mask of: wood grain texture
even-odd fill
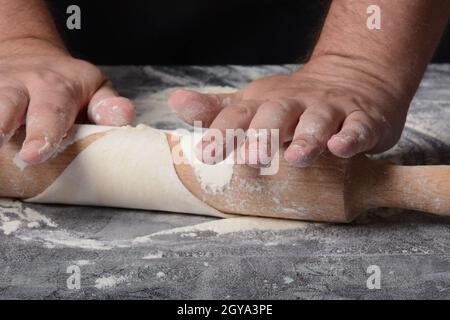
[[[352,179],[350,188],[351,192],[349,200],[352,204],[353,210],[366,210],[371,208],[386,207],[392,207],[427,212],[439,215],[450,216],[450,166],[439,165],[415,166],[402,166],[389,164],[382,162],[376,162],[361,158],[355,158],[353,162],[351,174]]]
[[[0,197],[13,198],[20,198],[24,199],[33,197],[41,193],[56,180],[66,168],[75,158],[79,154],[91,144],[107,132],[102,132],[93,134],[68,146],[56,156],[41,164],[26,167],[22,170],[15,165],[13,159],[20,150],[25,136],[24,130],[21,130],[4,146],[0,150]]]
[[[347,222],[352,220],[353,216],[346,204],[345,197],[345,186],[348,180],[347,176],[350,160],[336,158],[329,155],[323,156],[312,166],[306,169],[295,168],[288,165],[280,154],[280,165],[278,173],[274,175],[260,175],[260,170],[244,165],[235,165],[231,181],[221,192],[211,193],[203,190],[195,175],[193,168],[185,161],[175,166],[177,174],[185,186],[197,197],[209,205],[222,212],[233,214],[302,220]],[[177,142],[171,142],[171,148],[175,147]],[[173,141],[169,137],[168,141]]]

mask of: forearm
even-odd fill
[[[320,59],[325,56],[336,61],[337,66],[341,62],[348,64],[349,59],[355,69],[360,69],[379,78],[385,78],[396,91],[408,95],[416,90],[425,69],[437,46],[450,14],[450,0],[444,0],[338,0],[334,0],[332,4],[321,35],[311,59]],[[370,30],[366,24],[368,16],[366,10],[371,5],[378,5],[381,10],[381,30]]]
[[[57,31],[50,13],[44,0],[0,0],[0,46],[7,46],[12,51],[21,51],[21,46],[15,46],[16,40],[21,40],[22,45],[32,44],[36,42],[45,42],[64,51],[64,45]]]

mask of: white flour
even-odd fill
[[[42,226],[46,227],[55,228],[58,226],[56,224],[45,216],[33,209],[24,206],[21,202],[17,201],[5,200],[0,199],[0,230],[6,235],[10,235],[18,232],[23,229],[34,229]]]
[[[283,280],[284,284],[289,284],[293,282],[295,282],[293,281],[295,280],[290,277],[285,276],[284,278],[283,276]]]
[[[159,251],[157,251],[153,253],[151,253],[141,258],[145,260],[158,259],[163,257],[163,252],[158,250]]]
[[[88,260],[78,260],[74,262],[74,264],[80,267],[85,266],[94,265],[95,263]]]
[[[128,276],[116,276],[112,275],[112,276],[103,277],[96,279],[95,283],[95,287],[98,289],[106,289],[114,287],[118,285],[119,284],[124,283],[128,281],[130,277]]]
[[[4,233],[5,235],[9,235],[17,231],[19,228],[21,224],[21,222],[17,220],[13,220],[15,221],[9,221],[3,222],[0,228]]]
[[[267,218],[247,217],[240,217],[225,219],[220,219],[195,225],[169,229],[153,233],[149,235],[137,237],[132,239],[114,240],[110,240],[94,239],[82,233],[68,230],[60,227],[50,219],[42,214],[33,209],[27,207],[19,201],[4,200],[0,200],[0,229],[5,235],[13,236],[24,241],[30,241],[40,243],[47,248],[59,248],[63,247],[97,251],[109,250],[117,248],[128,248],[152,243],[154,237],[165,235],[174,235],[179,234],[181,237],[190,238],[198,236],[198,232],[209,232],[213,233],[217,236],[233,233],[251,231],[302,229],[308,224],[305,222],[271,219]],[[157,259],[163,256],[163,251],[156,251],[144,256],[143,259]],[[74,263],[80,266],[84,266],[93,264],[86,260],[79,260]]]
[[[201,134],[193,135],[184,135],[181,139],[180,143],[185,157],[193,168],[197,179],[201,186],[203,191],[207,193],[213,193],[211,194],[221,193],[224,189],[231,181],[233,174],[233,168],[234,164],[233,157],[233,152],[223,161],[214,165],[209,165],[202,162],[195,156],[193,149],[197,143],[201,140]]]
[[[301,229],[308,225],[306,222],[284,220],[278,219],[247,217],[239,217],[235,218],[232,218],[216,220],[195,225],[170,229],[161,231],[142,237],[135,238],[133,242],[138,243],[144,243],[149,242],[152,238],[156,236],[178,234],[183,235],[198,232],[212,232],[218,235],[221,235],[238,232],[271,230],[276,231],[294,229]]]
[[[17,167],[22,171],[29,165],[21,159],[19,153],[17,153],[14,158],[13,161],[13,162],[15,165]]]

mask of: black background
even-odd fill
[[[328,0],[194,0],[122,1],[118,2],[93,0],[48,0],[60,32],[69,48],[74,55],[98,64],[133,64],[137,65],[148,64],[201,64],[276,64],[301,62],[307,58],[318,35],[329,4]],[[67,30],[66,25],[67,14],[65,9],[72,4],[80,5],[81,11],[81,30]],[[435,55],[433,62],[450,62],[450,32],[446,32],[440,47]]]

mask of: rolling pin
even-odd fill
[[[208,193],[203,190],[195,175],[193,168],[188,164],[175,164],[175,170],[180,180],[191,193],[210,206],[224,213],[239,215],[256,216],[326,222],[348,223],[368,209],[380,207],[391,207],[415,210],[439,215],[450,216],[450,166],[399,166],[371,160],[362,155],[349,159],[341,159],[328,154],[321,156],[311,167],[302,169],[289,166],[283,159],[281,150],[279,169],[276,175],[260,175],[260,170],[243,165],[235,165],[232,178],[228,186],[219,194]],[[0,149],[0,197],[26,199],[34,197],[44,191],[84,149],[107,133],[103,132],[95,133],[73,143],[56,156],[45,163],[20,170],[13,162],[24,138],[24,133],[19,131],[10,142]],[[170,148],[174,148],[178,142],[166,132]]]

